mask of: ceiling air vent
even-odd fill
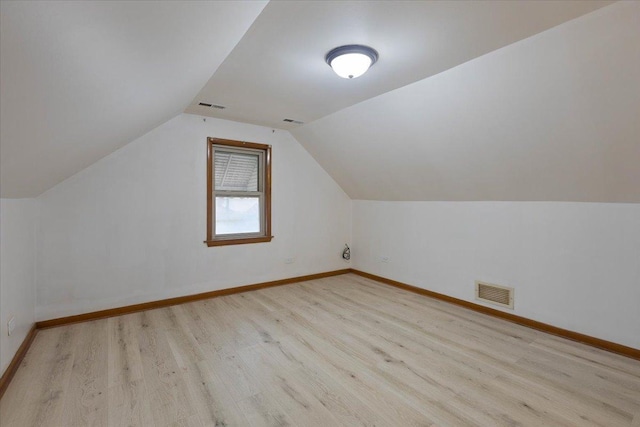
[[[286,118],[282,120],[285,122],[296,124],[303,124],[303,122],[297,120]]]
[[[501,306],[506,308],[513,309],[514,305],[514,290],[513,288],[501,286],[483,282],[477,281],[475,286],[476,294],[475,296],[477,300]]]
[[[208,107],[216,109],[224,109],[227,107],[223,106],[214,104],[200,102],[199,105],[202,106]]]

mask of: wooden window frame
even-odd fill
[[[270,242],[273,237],[271,234],[271,164],[272,154],[270,145],[209,137],[207,139],[207,238],[204,242],[208,247],[243,244]],[[256,236],[253,232],[249,237],[243,238],[236,234],[229,238],[215,237],[215,226],[213,218],[215,205],[214,200],[215,187],[213,181],[214,146],[226,146],[232,148],[245,148],[263,151],[265,163],[264,168],[264,206],[263,210],[264,214],[264,230],[261,236]]]

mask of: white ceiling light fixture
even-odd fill
[[[326,61],[338,76],[349,79],[356,78],[364,74],[378,59],[378,55],[377,51],[370,47],[362,45],[346,45],[335,48],[328,52],[325,58]]]

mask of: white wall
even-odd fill
[[[183,295],[350,267],[340,258],[344,243],[350,241],[351,200],[288,132],[233,122],[182,114],[171,120],[53,188],[39,197],[41,212],[40,234],[38,239],[37,318],[41,320]],[[272,144],[273,148],[272,231],[274,239],[269,243],[208,248],[203,242],[206,237],[206,140],[208,136]],[[283,263],[288,256],[297,258],[293,264]]]
[[[353,208],[353,254],[354,268],[468,301],[474,301],[474,280],[481,280],[516,288],[514,314],[640,349],[640,204],[611,204],[544,202],[386,202],[357,200]],[[380,262],[380,256],[390,257],[387,263]]]
[[[36,201],[2,200],[2,364],[4,368],[33,320],[33,247],[36,213],[39,217],[37,248],[37,318],[41,320],[147,301],[349,267],[339,258],[343,243],[349,242],[353,226],[353,267],[472,302],[475,279],[516,287],[515,314],[638,348],[640,336],[640,204],[613,204],[546,202],[400,202],[352,201],[287,132],[215,119],[182,114],[41,195]],[[254,141],[273,144],[273,242],[262,244],[207,248],[203,243],[206,227],[206,136]],[[24,314],[12,345],[5,344],[7,307]],[[297,262],[286,265],[283,259],[294,256]],[[388,263],[380,263],[380,256],[390,257]]]
[[[22,343],[35,320],[35,248],[37,220],[37,202],[33,199],[0,199],[0,375],[4,372],[19,347]],[[12,335],[8,337],[7,323],[11,316],[15,316],[16,326]]]

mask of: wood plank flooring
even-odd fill
[[[640,362],[635,361],[372,281],[352,274],[234,295],[40,331],[0,403],[0,426],[485,426],[640,426]]]

